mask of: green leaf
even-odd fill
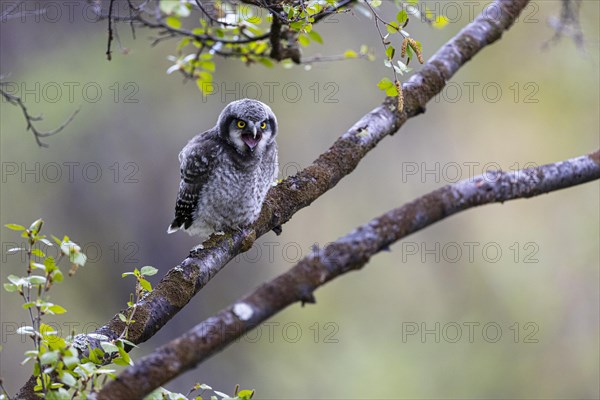
[[[23,284],[27,282],[24,279],[14,275],[9,275],[7,278],[9,281],[19,287],[23,285]]]
[[[57,237],[53,235],[51,235],[52,239],[54,240],[57,245],[61,246],[62,244],[62,240],[61,240]],[[66,239],[66,236],[65,237]]]
[[[258,24],[262,23],[262,18],[261,18],[258,16],[252,16],[248,18],[246,18],[246,21],[252,24],[258,25]]]
[[[395,48],[391,45],[386,48],[386,55],[389,60],[393,59],[395,52]]]
[[[140,272],[142,276],[151,276],[155,275],[158,271],[158,269],[151,266],[145,266],[143,267],[142,267]]]
[[[398,33],[400,29],[398,23],[394,21],[393,21],[386,25],[387,32],[391,34],[393,34]]]
[[[64,350],[64,349],[67,345],[65,339],[61,337],[57,336],[52,336],[46,339],[45,338],[45,343],[48,345],[51,350]]]
[[[55,364],[58,359],[58,352],[56,351],[50,351],[41,355],[40,360],[42,364]]]
[[[122,357],[118,357],[118,358],[113,359],[113,363],[120,366],[126,366],[133,365],[133,363],[131,361],[130,357],[126,357],[128,358],[126,359]]]
[[[409,44],[406,49],[406,53],[407,63],[411,60],[414,54],[414,52],[411,46]]]
[[[56,335],[58,333],[57,332],[52,326],[42,323],[40,326],[40,334],[41,334],[43,338],[47,338],[52,336],[52,337]]]
[[[62,272],[58,269],[56,269],[50,275],[53,281],[59,283],[57,282],[61,282],[64,280],[64,276]]]
[[[180,51],[190,43],[191,39],[192,38],[186,37],[184,37],[178,44],[176,47],[176,51]],[[193,30],[192,33],[194,33]],[[204,32],[200,33],[201,34]]]
[[[345,58],[358,58],[358,54],[353,50],[346,50],[343,55],[344,55]]]
[[[124,314],[120,313],[118,315],[119,319],[123,322],[126,322],[127,321],[127,317]]]
[[[71,373],[66,371],[59,372],[60,381],[69,386],[75,386],[77,383],[77,381]]]
[[[35,235],[37,235],[41,229],[41,228],[43,224],[43,220],[41,219],[37,219],[39,220],[34,221],[29,228],[29,232],[30,231]]]
[[[446,26],[449,22],[449,19],[445,16],[438,16],[432,23],[432,25],[434,28],[441,29]]]
[[[304,21],[296,21],[298,22],[294,22],[289,25],[290,28],[295,31],[299,31],[303,29],[304,27]]]
[[[32,255],[42,258],[46,256],[45,255],[43,251],[38,248],[36,248],[31,251]]]
[[[46,278],[43,276],[33,275],[27,278],[26,278],[32,286],[33,285],[44,285],[46,282]]]
[[[305,47],[309,45],[310,44],[310,40],[307,35],[301,34],[298,37],[298,41],[300,44],[301,45]]]
[[[73,252],[70,256],[70,261],[74,264],[81,266],[84,266],[86,262],[87,258],[85,254],[78,252],[74,253]]]
[[[238,397],[245,400],[247,399],[251,399],[252,398],[254,394],[254,390],[242,390],[237,393],[237,395]]]
[[[165,22],[167,26],[177,29],[181,28],[182,24],[178,17],[174,16],[170,16],[166,18]]]
[[[375,8],[379,7],[382,3],[382,1],[380,0],[372,0],[368,3],[374,8]]]
[[[214,72],[216,68],[215,67],[215,63],[212,61],[199,61],[198,63],[198,67],[211,72]]]
[[[35,269],[40,269],[45,271],[46,269],[45,265],[44,264],[32,262],[31,265],[32,268]]]
[[[397,13],[396,18],[396,19],[399,25],[401,26],[406,22],[408,18],[408,14],[406,10],[401,10]]]
[[[70,400],[71,396],[65,388],[60,387],[57,391],[53,390],[47,392],[46,395],[46,399],[49,400]]]
[[[66,312],[67,310],[61,306],[56,304],[49,307],[48,310],[54,314],[62,314]]]
[[[101,342],[100,344],[102,348],[106,353],[111,353],[120,351],[119,350],[119,348],[114,344],[110,342]]]
[[[323,40],[320,34],[317,32],[313,30],[308,33],[308,35],[312,41],[322,44],[323,44]]]
[[[55,261],[53,257],[48,257],[46,258],[45,258],[43,263],[45,268],[44,268],[47,273],[51,273],[56,270],[57,270],[57,265],[56,267]]]
[[[274,66],[274,64],[272,60],[268,58],[264,57],[262,57],[257,61],[263,65],[268,68],[273,68]]]
[[[17,224],[8,223],[10,224],[5,224],[4,226],[9,229],[17,231],[25,231],[26,229],[25,227]]]
[[[380,81],[377,85],[379,89],[384,90],[386,90],[393,86],[394,86],[394,84],[389,78],[385,77],[380,80]]]
[[[32,301],[28,302],[27,302],[22,305],[23,310],[24,309],[28,309],[36,306],[36,303]]]
[[[393,86],[385,90],[387,96],[391,97],[395,97],[398,96],[398,91],[395,85],[393,85]]]
[[[149,292],[153,291],[152,290],[152,287],[149,281],[145,280],[147,279],[140,278],[139,281],[140,284],[143,289]]]
[[[16,292],[18,289],[19,288],[15,285],[11,283],[4,283],[4,289],[8,292]]]
[[[214,93],[215,89],[214,85],[212,83],[212,78],[210,82],[206,80],[201,77],[196,80],[196,83],[201,92],[207,95]]]
[[[76,356],[73,355],[69,356],[64,356],[63,359],[62,359],[66,367],[70,369],[74,369],[80,362],[79,358]]]

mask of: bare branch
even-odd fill
[[[295,302],[314,302],[313,291],[339,276],[351,271],[360,269],[367,264],[371,257],[403,238],[432,224],[462,211],[485,204],[500,203],[521,198],[528,198],[595,180],[600,178],[600,149],[594,153],[565,161],[529,169],[510,172],[491,172],[441,188],[380,216],[361,226],[321,250],[316,250],[287,272],[264,284],[251,293],[140,360],[120,374],[117,379],[108,383],[98,394],[97,400],[138,399],[220,351],[240,337],[272,316]]]
[[[111,44],[113,40],[113,27],[112,29],[113,18],[114,0],[110,0],[109,6],[108,23],[108,40],[107,49],[106,53],[108,61],[111,61],[112,57],[111,46]]]
[[[80,110],[79,108],[74,111],[59,127],[49,131],[42,131],[37,128],[34,123],[42,120],[43,116],[34,116],[30,114],[21,98],[10,93],[2,88],[8,83],[4,82],[0,82],[0,95],[11,104],[20,107],[27,124],[26,130],[31,130],[39,147],[48,147],[48,144],[42,142],[40,139],[54,135],[62,131],[74,118]]]

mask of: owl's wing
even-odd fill
[[[190,227],[193,221],[201,191],[207,180],[209,175],[212,155],[209,143],[201,140],[192,140],[182,151],[179,156],[181,164],[180,171],[181,177],[175,210],[175,218],[167,230],[168,233],[172,233],[180,229],[186,229]]]

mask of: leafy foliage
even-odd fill
[[[290,67],[294,64],[310,64],[317,61],[360,58],[374,60],[374,53],[364,44],[359,51],[348,49],[339,56],[320,57],[306,57],[302,55],[303,49],[315,44],[322,45],[326,39],[314,29],[318,22],[332,15],[356,10],[373,20],[380,35],[385,54],[384,65],[392,70],[393,80],[391,85],[383,78],[378,86],[389,96],[398,96],[398,108],[402,109],[401,86],[398,76],[410,72],[408,65],[414,56],[423,64],[422,47],[420,42],[412,38],[405,29],[411,16],[418,18],[436,28],[443,28],[449,19],[442,15],[434,16],[433,12],[424,5],[417,6],[418,0],[383,2],[379,0],[299,0],[288,2],[265,2],[257,0],[246,0],[240,4],[228,1],[206,2],[199,0],[181,1],[177,0],[163,1],[153,10],[146,1],[134,6],[129,2],[132,15],[130,22],[161,31],[154,43],[171,38],[179,38],[174,55],[167,57],[173,64],[168,68],[167,73],[180,72],[185,78],[194,80],[202,93],[211,94],[215,89],[213,83],[216,66],[215,57],[237,58],[247,65],[258,64],[271,68],[279,61],[284,67]],[[391,4],[396,8],[394,20],[385,20],[380,14],[382,8]],[[399,58],[395,48],[401,45],[403,50]],[[400,36],[399,44],[393,45],[394,37]],[[380,24],[385,28],[382,32]]]
[[[21,237],[26,238],[26,243],[23,247],[8,249],[10,254],[24,252],[27,261],[26,274],[22,276],[8,275],[4,288],[7,292],[19,294],[23,301],[23,307],[29,315],[32,324],[18,328],[17,333],[30,338],[33,344],[33,349],[26,351],[23,363],[33,362],[33,374],[36,378],[35,390],[41,397],[52,400],[87,399],[91,393],[95,393],[110,379],[114,379],[116,370],[105,366],[112,364],[119,366],[134,365],[128,350],[136,345],[126,339],[130,326],[135,323],[134,317],[138,301],[152,291],[152,285],[146,278],[159,272],[155,267],[147,266],[122,274],[123,277],[132,276],[136,278],[136,291],[130,295],[127,315],[119,314],[119,318],[124,322],[125,328],[118,338],[111,340],[106,336],[98,334],[77,335],[73,334],[63,339],[53,327],[43,322],[43,318],[47,315],[63,314],[67,311],[63,306],[49,302],[49,293],[55,284],[63,282],[64,276],[59,266],[65,260],[71,265],[69,276],[73,276],[80,267],[84,266],[87,258],[79,245],[66,236],[61,239],[52,235],[53,242],[41,233],[44,220],[38,219],[31,224],[29,228],[16,224],[5,224],[6,228],[21,233]],[[195,386],[187,395],[170,392],[162,388],[149,395],[149,399],[187,399],[192,392],[212,390],[208,385],[203,384]],[[246,390],[238,391],[237,386],[234,395],[230,396],[215,390],[211,398],[248,400],[252,398],[254,391]],[[60,255],[57,260],[45,254],[44,248],[57,245],[60,250]],[[11,399],[3,388],[0,380],[0,400]],[[194,399],[203,398],[197,395]]]

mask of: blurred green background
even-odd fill
[[[317,305],[292,306],[195,369],[165,387],[185,393],[197,381],[229,393],[236,384],[256,390],[258,399],[526,398],[599,398],[599,183],[595,182],[543,196],[470,210],[409,237],[373,259],[362,271],[344,276],[316,292]],[[376,83],[391,72],[382,63],[381,44],[373,23],[359,13],[344,14],[315,27],[326,43],[305,48],[305,54],[338,54],[366,43],[376,51],[378,61],[355,60],[313,64],[312,69],[248,67],[235,60],[218,60],[215,79],[220,91],[204,99],[192,81],[183,85],[180,74],[165,75],[176,41],[149,46],[153,32],[139,28],[133,41],[128,25],[117,25],[122,50],[116,42],[113,61],[106,61],[106,22],[94,23],[82,18],[83,2],[75,6],[51,1],[53,16],[16,18],[0,23],[1,72],[34,114],[44,113],[42,128],[54,128],[79,106],[82,111],[62,133],[46,140],[49,149],[38,148],[17,107],[1,102],[1,223],[27,224],[42,216],[46,233],[67,234],[87,251],[90,262],[53,292],[51,300],[68,308],[68,314],[52,319],[65,336],[72,329],[89,332],[111,318],[127,301],[134,282],[120,278],[122,273],[147,264],[161,269],[153,283],[185,257],[196,241],[182,233],[167,235],[179,180],[177,153],[193,135],[213,126],[221,109],[230,101],[248,95],[270,104],[280,120],[278,139],[282,178],[309,164],[355,121],[383,100]],[[443,95],[430,103],[425,114],[408,122],[397,135],[387,138],[363,160],[356,172],[285,224],[281,237],[269,233],[219,274],[193,301],[153,338],[132,353],[136,359],[169,341],[272,277],[286,271],[315,245],[322,246],[378,215],[459,178],[468,178],[496,166],[509,170],[566,159],[593,151],[599,147],[599,2],[583,1],[582,20],[587,52],[581,54],[567,38],[543,51],[542,46],[554,34],[546,21],[561,12],[558,0],[531,4],[513,28],[459,71]],[[18,297],[1,292],[2,333],[1,374],[8,389],[14,393],[30,374],[31,365],[19,366],[29,343],[13,331],[27,320]],[[408,30],[423,43],[426,58],[468,23],[470,6],[464,2],[425,2],[435,11],[445,11],[452,22],[441,31],[412,20]],[[3,227],[1,278],[23,272],[22,258],[3,254],[21,238]],[[382,15],[393,20],[394,6],[384,3]],[[486,2],[469,2],[478,14]]]

